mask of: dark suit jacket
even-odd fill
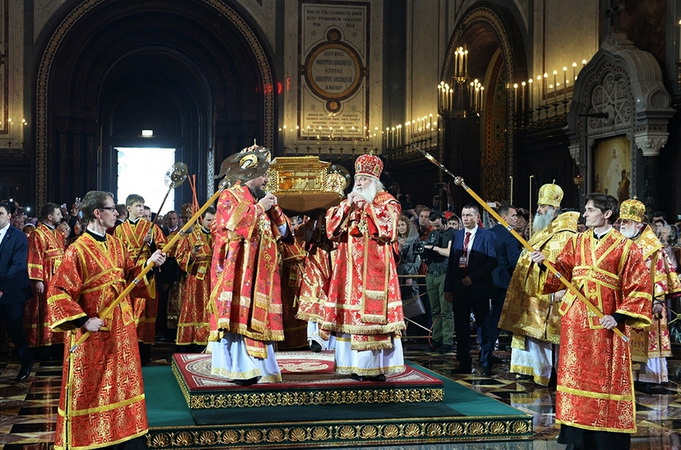
[[[498,260],[498,264],[493,273],[494,285],[499,288],[506,289],[508,288],[511,276],[520,255],[520,245],[517,239],[501,224],[497,224],[489,230],[496,235],[495,248]]]
[[[28,243],[26,235],[20,230],[10,225],[0,245],[0,291],[4,292],[0,300],[0,304],[6,304],[21,303],[25,301],[32,295],[28,276],[27,265],[27,253]]]
[[[478,227],[473,243],[471,251],[468,255],[468,266],[464,268],[459,268],[459,262],[463,252],[463,244],[466,230],[458,230],[453,237],[444,291],[453,293],[456,301],[457,295],[465,295],[477,298],[491,298],[494,292],[492,272],[497,265],[497,257],[495,247],[495,236],[491,231]],[[464,286],[460,281],[467,276],[473,281],[470,287]]]

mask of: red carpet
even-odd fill
[[[443,397],[443,384],[441,380],[410,365],[406,366],[405,372],[387,377],[386,382],[367,382],[355,381],[347,375],[341,375],[334,372],[333,352],[311,353],[313,352],[277,352],[277,359],[282,371],[282,383],[259,383],[246,387],[238,386],[227,379],[210,374],[211,354],[173,354],[172,369],[191,409],[258,406],[263,401],[269,406],[299,404],[327,404],[341,401],[345,403],[424,402],[441,401]]]

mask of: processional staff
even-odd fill
[[[462,187],[487,211],[513,235],[528,251],[532,252],[536,251],[528,242],[493,209],[468,186],[464,183],[464,179],[460,176],[456,176],[426,151],[419,149],[426,159],[438,167],[453,178],[455,184]],[[567,289],[571,292],[586,306],[587,310],[599,318],[604,317],[604,314],[594,305],[569,281],[562,275],[548,259],[544,259],[543,263],[551,273],[555,275]],[[630,339],[623,334],[619,327],[611,329],[627,343]]]
[[[186,234],[193,225],[201,216],[209,206],[210,206],[216,201],[223,190],[229,187],[229,180],[226,178],[220,182],[219,189],[213,195],[185,224],[164,246],[164,252],[172,248],[182,236]],[[142,270],[118,296],[115,300],[98,315],[106,318],[111,312],[135,287],[156,264],[152,261],[142,269]],[[70,349],[71,353],[75,352],[80,345],[90,337],[90,332],[86,331],[76,342]]]
[[[188,172],[188,168],[186,164],[182,162],[177,162],[167,171],[164,178],[164,182],[168,188],[159,208],[155,216],[152,217],[158,217],[171,191],[175,188],[180,186],[187,178]],[[143,240],[141,247],[137,249],[137,255],[132,265],[136,265],[142,252],[143,248],[147,240]],[[152,224],[147,234],[151,238],[153,235],[154,228]]]

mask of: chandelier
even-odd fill
[[[457,48],[454,54],[454,67],[452,75],[451,82],[441,81],[438,86],[438,100],[439,112],[443,117],[456,118],[463,118],[480,115],[482,111],[483,100],[484,96],[484,88],[478,79],[471,80],[468,70],[469,53],[465,46]]]

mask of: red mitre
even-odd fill
[[[374,155],[365,154],[358,157],[355,162],[355,176],[359,176],[359,175],[372,177],[379,180],[383,169],[383,163],[380,158]]]

